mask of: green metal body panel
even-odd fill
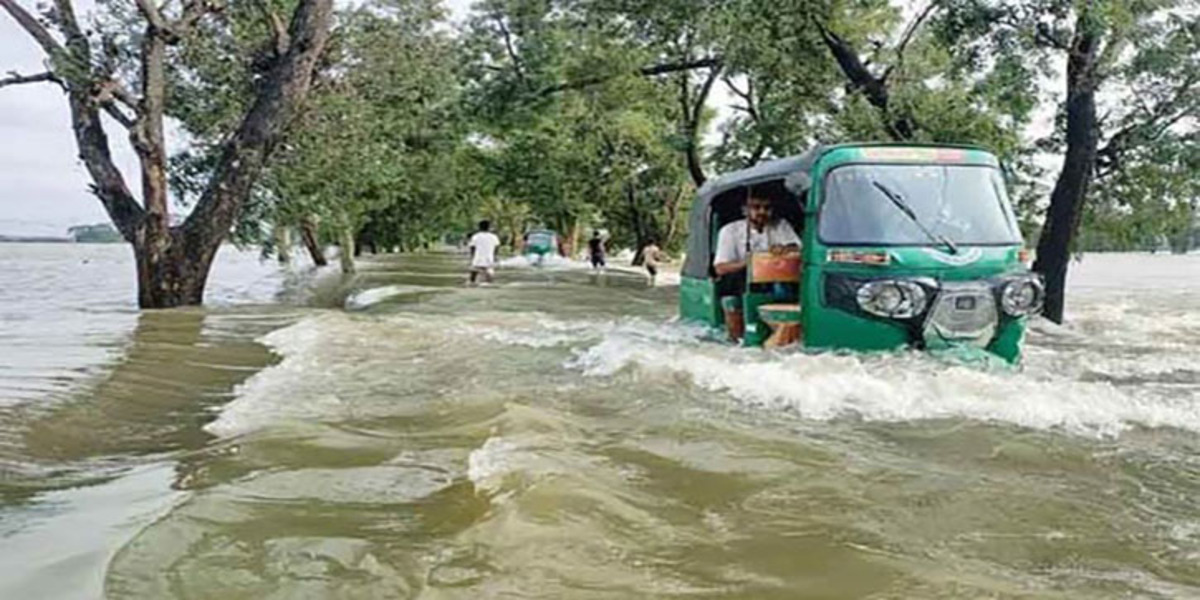
[[[825,278],[831,274],[872,277],[926,277],[945,282],[984,280],[1028,271],[1019,259],[1020,244],[1000,246],[964,246],[957,255],[935,247],[913,246],[825,246],[816,235],[825,174],[839,165],[868,162],[926,164],[938,162],[937,157],[953,152],[954,163],[1000,168],[994,156],[980,149],[960,147],[933,147],[885,145],[847,146],[830,147],[814,164],[809,174],[811,185],[804,199],[803,270],[800,292],[804,346],[816,349],[846,349],[862,351],[885,351],[904,347],[915,342],[911,327],[901,322],[853,313],[825,304]],[[721,327],[722,319],[711,280],[684,278],[680,296],[681,315],[686,319],[699,320]],[[1019,361],[1026,320],[1004,317],[986,350],[1009,362]],[[758,317],[757,306],[773,301],[769,296],[749,293],[744,296],[746,328],[745,345],[760,345],[770,333]],[[854,252],[888,253],[889,261],[886,265],[836,263],[828,261],[830,249]]]
[[[683,319],[707,324],[716,327],[723,326],[723,315],[717,300],[714,280],[686,277],[682,277],[680,283],[680,314]]]

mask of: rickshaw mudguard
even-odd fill
[[[1021,357],[1021,346],[1027,326],[1026,318],[1013,319],[1003,323],[997,333],[994,339],[987,349],[991,353],[1003,359],[1010,364],[1017,364]]]

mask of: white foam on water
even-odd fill
[[[259,341],[284,357],[280,363],[259,372],[235,388],[235,399],[224,406],[217,419],[205,426],[205,430],[217,436],[232,436],[246,433],[281,420],[316,419],[347,412],[345,405],[333,392],[314,389],[308,375],[327,372],[322,348],[330,331],[347,317],[339,313],[326,313],[306,318],[292,325],[272,332],[263,337]],[[297,382],[308,384],[303,395],[293,395]]]
[[[698,342],[708,330],[704,327],[678,322],[664,323],[633,317],[614,320],[562,320],[538,314],[527,320],[508,320],[502,324],[489,323],[481,319],[474,321],[467,319],[459,323],[458,330],[465,335],[472,335],[504,345],[543,348],[566,346],[577,346],[598,341],[608,335],[616,334],[642,338],[668,344],[685,344]]]
[[[359,291],[345,300],[345,308],[352,310],[363,309],[388,299],[406,295],[440,291],[445,291],[445,288],[426,286],[402,285],[390,285]]]
[[[630,367],[649,373],[687,374],[697,386],[716,392],[724,392],[742,404],[769,410],[793,411],[805,419],[825,420],[852,415],[870,421],[896,422],[951,418],[1010,423],[1019,426],[1091,436],[1114,436],[1136,424],[1149,427],[1176,427],[1200,432],[1200,403],[1139,393],[1128,393],[1106,382],[1088,382],[1062,378],[1035,365],[1022,372],[988,371],[946,364],[916,353],[863,356],[828,354],[778,354],[749,349],[709,348],[665,345],[616,334],[577,354],[564,365],[591,377],[611,377]]]
[[[515,443],[504,438],[495,436],[487,439],[483,445],[476,449],[471,451],[468,457],[468,465],[467,476],[477,488],[487,491],[495,491],[499,485],[499,479],[511,471],[519,457],[520,448]]]
[[[553,254],[549,254],[539,258],[529,255],[518,255],[499,261],[498,266],[502,268],[539,268],[553,270],[581,270],[590,269],[590,263],[583,261],[579,261]]]

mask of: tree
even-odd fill
[[[168,71],[181,57],[180,46],[186,48],[199,22],[219,12],[222,5],[205,0],[187,0],[179,8],[157,6],[149,0],[137,1],[138,17],[122,14],[119,5],[106,5],[114,22],[139,23],[142,31],[111,29],[93,33],[81,27],[70,0],[57,0],[40,21],[13,0],[0,0],[0,5],[40,45],[48,57],[49,71],[34,78],[59,84],[66,94],[79,154],[93,182],[93,190],[124,239],[132,245],[136,257],[139,305],[144,308],[162,308],[201,303],[208,272],[221,242],[225,239],[289,117],[306,96],[314,67],[327,39],[332,0],[299,0],[288,29],[277,23],[275,52],[248,108],[223,142],[207,185],[190,215],[181,224],[172,224],[168,203],[168,164],[163,122],[172,99],[167,94]],[[113,161],[101,111],[126,130],[140,164],[143,200],[139,204]],[[136,55],[136,73],[123,62]],[[11,77],[0,83],[28,82]]]
[[[1055,135],[1042,146],[1063,152],[1063,164],[1057,176],[1039,239],[1034,269],[1046,279],[1047,291],[1043,315],[1056,322],[1064,320],[1065,286],[1071,251],[1090,199],[1098,195],[1092,185],[1098,175],[1107,179],[1124,170],[1127,185],[1135,172],[1131,167],[1169,145],[1195,136],[1194,118],[1188,135],[1187,117],[1196,113],[1199,77],[1197,73],[1196,20],[1175,0],[1033,0],[1003,3],[986,0],[957,0],[948,4],[941,28],[948,45],[969,56],[1019,56],[1021,61],[1041,67],[1042,72],[1054,75],[1054,60],[1065,67],[1065,87]],[[1114,91],[1124,101],[1102,113],[1099,108],[1103,91]],[[1141,171],[1143,184],[1152,182],[1144,176],[1155,169]]]

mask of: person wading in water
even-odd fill
[[[591,265],[593,269],[602,269],[606,267],[604,241],[599,231],[595,230],[592,237],[588,242],[589,254]]]
[[[485,282],[489,283],[493,281],[494,273],[494,267],[496,263],[496,250],[501,245],[500,238],[490,231],[490,221],[483,220],[478,223],[479,231],[470,238],[469,246],[471,254],[471,264],[469,274],[469,284],[475,284],[478,276],[482,275]]]

